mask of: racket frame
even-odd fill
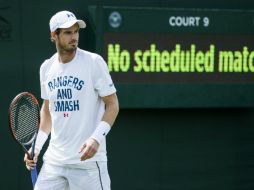
[[[27,155],[30,160],[32,160],[34,156],[35,142],[36,142],[37,134],[39,129],[40,117],[40,110],[38,101],[34,95],[28,92],[21,92],[15,97],[14,98],[11,103],[9,109],[9,125],[12,136],[17,143],[21,146],[23,150]],[[26,143],[22,143],[18,140],[12,127],[12,110],[13,106],[24,96],[30,96],[36,106],[36,108],[38,112],[38,124],[37,129],[33,137],[30,141]],[[33,185],[34,188],[37,178],[37,170],[35,166],[33,170],[31,170],[31,177]],[[31,145],[31,153],[29,153],[27,146]]]

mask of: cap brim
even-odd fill
[[[80,28],[85,28],[86,27],[86,23],[82,20],[72,20],[68,22],[67,22],[57,28],[68,28],[72,26],[76,23],[78,23]]]

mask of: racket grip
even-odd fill
[[[35,184],[37,180],[37,170],[35,166],[33,170],[31,170],[31,178],[33,186],[34,188],[35,186]]]

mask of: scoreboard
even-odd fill
[[[111,75],[117,88],[121,106],[125,108],[160,108],[203,107],[254,107],[254,11],[228,10],[192,9],[146,8],[110,7],[90,7],[91,20],[95,35],[97,52],[101,54],[107,63]]]

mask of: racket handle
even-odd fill
[[[31,170],[31,178],[33,186],[34,188],[35,186],[35,184],[37,180],[37,170],[35,166],[33,170]]]

